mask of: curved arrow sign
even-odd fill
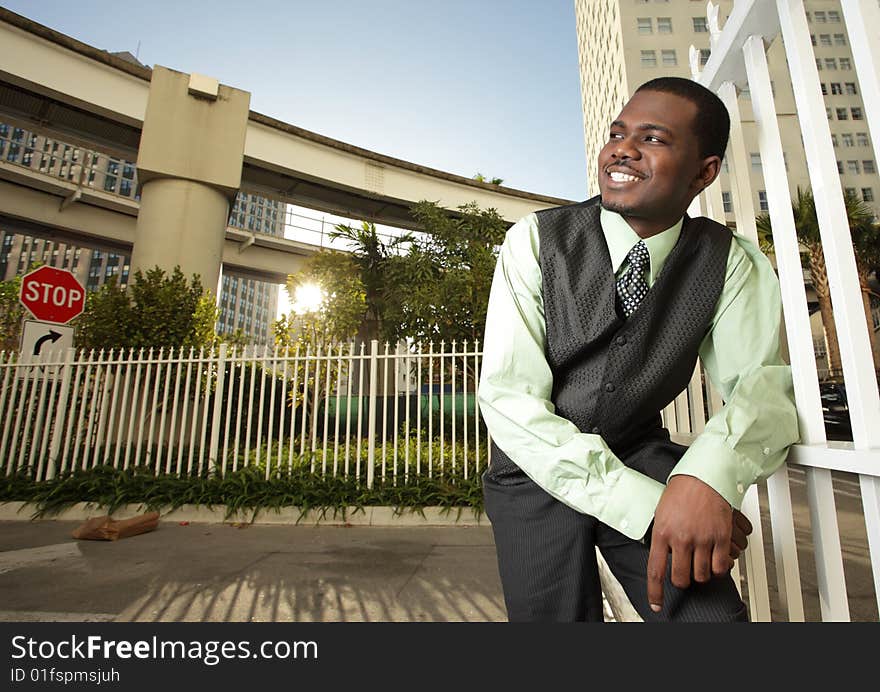
[[[50,329],[48,333],[38,338],[35,343],[33,350],[33,355],[39,355],[43,345],[47,341],[54,343],[63,336],[58,332]]]

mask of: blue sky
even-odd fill
[[[266,0],[195,2],[156,0],[139,3],[97,0],[1,0],[6,8],[98,48],[136,53],[142,63],[210,75],[225,83],[251,92],[251,109],[290,123],[370,150],[469,177],[479,171],[488,177],[501,177],[511,187],[573,200],[586,199],[587,189],[573,0]]]

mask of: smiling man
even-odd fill
[[[778,281],[768,261],[753,244],[711,220],[685,216],[692,199],[717,178],[728,138],[729,118],[723,103],[710,91],[687,79],[661,78],[642,84],[615,120],[597,162],[600,196],[576,205],[540,211],[523,218],[508,231],[499,256],[489,302],[479,394],[481,410],[492,438],[491,463],[483,478],[485,509],[492,522],[509,620],[602,621],[602,600],[596,560],[597,547],[645,621],[747,621],[746,609],[729,573],[752,528],[738,510],[748,486],[776,470],[798,435],[790,371],[778,352],[781,310]],[[688,384],[698,358],[726,402],[689,448],[672,442],[659,414]]]

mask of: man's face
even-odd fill
[[[633,96],[612,124],[608,141],[598,155],[599,185],[603,206],[624,216],[642,237],[667,229],[681,218],[694,196],[714,178],[720,160],[716,157],[702,158],[694,129],[697,113],[696,104],[684,98],[673,94],[642,90]],[[714,168],[707,172],[706,167],[709,160],[715,160]]]

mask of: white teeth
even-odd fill
[[[636,176],[614,171],[609,174],[611,178],[614,182],[633,182],[639,180]]]

